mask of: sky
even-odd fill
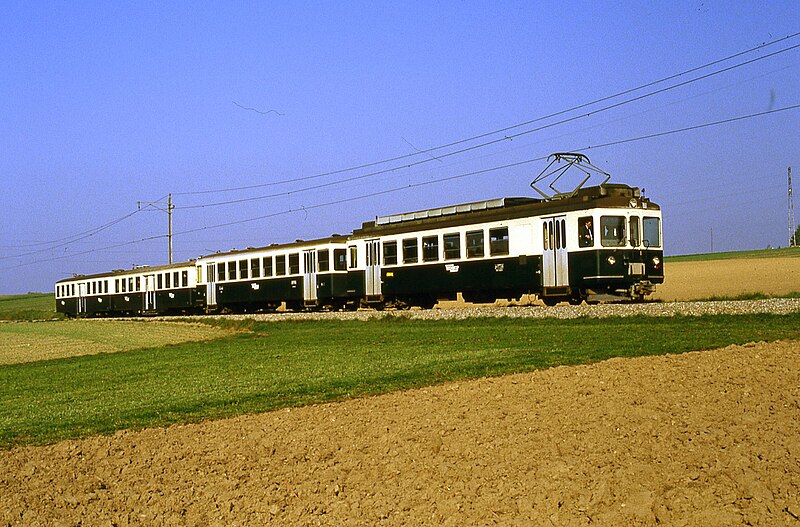
[[[166,199],[172,194],[175,262],[227,250],[347,233],[378,216],[506,196],[537,196],[528,184],[546,167],[547,154],[580,150],[617,182],[639,187],[663,209],[665,253],[669,255],[785,247],[788,240],[787,168],[794,167],[795,195],[800,194],[800,109],[785,109],[800,104],[800,46],[800,14],[800,1],[598,1],[200,2],[46,2],[6,0],[0,20],[0,295],[53,290],[54,281],[71,276],[168,262]]]

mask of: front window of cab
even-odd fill
[[[624,246],[626,242],[625,223],[625,217],[621,216],[602,216],[600,222],[601,244],[605,247],[617,247]]]
[[[643,217],[643,242],[646,247],[661,247],[660,230],[660,218],[656,217]]]

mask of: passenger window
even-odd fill
[[[631,216],[629,219],[630,242],[633,247],[637,247],[640,245],[639,224],[639,216]]]
[[[318,272],[328,272],[330,268],[330,252],[328,248],[323,250],[317,250],[317,260]]]
[[[594,236],[593,217],[582,217],[578,219],[578,235],[579,247],[592,247],[594,243]]]
[[[621,216],[602,216],[600,221],[601,237],[601,244],[605,247],[617,247],[625,245],[625,218]]]
[[[390,242],[385,242],[383,245],[383,265],[397,265],[397,241],[392,241]]]
[[[334,249],[334,271],[347,271],[346,253],[346,249]]]
[[[115,279],[115,293],[120,293],[121,291],[120,285],[120,281],[119,279]]]
[[[273,259],[272,255],[267,257],[263,257],[262,261],[263,267],[263,273],[264,277],[268,277],[272,276],[273,272]]]
[[[182,271],[181,278],[181,286],[184,287],[188,287],[188,271]]]
[[[661,247],[660,232],[660,219],[657,217],[645,217],[643,220],[643,240],[645,247]]]
[[[561,248],[565,249],[567,248],[566,237],[566,221],[567,220],[563,219],[560,221],[561,231]]]
[[[168,273],[166,273],[165,276],[165,288],[171,288],[171,275]]]
[[[356,268],[358,264],[357,251],[357,247],[355,246],[351,246],[349,247],[350,259],[350,268]]]
[[[417,238],[409,238],[402,241],[403,247],[403,263],[414,263],[418,262],[418,242]]]
[[[472,231],[466,233],[467,247],[467,258],[478,258],[484,256],[484,230]]]
[[[261,274],[260,265],[260,260],[257,258],[251,258],[250,261],[250,272],[251,278],[259,278]]]
[[[286,275],[286,255],[276,255],[275,258],[275,267],[276,275],[281,276]]]
[[[134,280],[133,278],[129,278],[128,281],[128,290],[129,292],[133,292],[135,291],[134,286]]]
[[[289,262],[289,274],[293,275],[295,274],[299,274],[300,271],[299,266],[299,253],[291,253],[288,258]]]
[[[444,234],[443,236],[444,254],[445,260],[457,259],[461,258],[460,241],[460,233],[451,233],[449,234]]]
[[[509,255],[509,236],[507,227],[500,228],[490,229],[489,233],[490,239],[490,256],[501,255]]]
[[[248,260],[240,260],[238,264],[239,268],[239,278],[242,279],[248,279],[249,277],[249,271]]]
[[[237,278],[237,265],[235,261],[231,261],[229,262],[228,263],[228,280],[236,280]]]
[[[439,261],[439,255],[438,236],[431,236],[429,237],[423,237],[422,241],[423,261]]]
[[[202,266],[196,266],[196,283],[200,285],[203,281],[202,276]]]

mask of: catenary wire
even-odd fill
[[[519,166],[546,159],[548,155],[496,167],[411,184],[343,199],[285,210],[265,215],[186,230],[175,233],[173,235],[182,235],[252,222],[309,210],[352,202],[359,200],[400,191],[468,177]],[[780,108],[671,130],[608,142],[596,145],[592,145],[572,150],[578,152],[598,149],[631,142],[644,140],[706,128],[792,110],[800,109],[800,104]],[[168,235],[155,235],[139,239],[74,253],[1,268],[0,270],[9,270],[32,264],[53,261],[89,254],[103,250],[112,249],[164,238]]]
[[[793,46],[759,57],[708,73],[698,77],[656,90],[584,113],[496,139],[450,152],[442,153],[437,156],[436,160],[456,155],[488,146],[581,119],[684,86],[776,55],[800,48],[800,43]],[[277,197],[288,196],[304,192],[338,185],[358,180],[366,179],[398,170],[405,169],[431,162],[435,159],[428,158],[397,166],[349,177],[326,183],[320,183],[292,190],[258,196],[202,204],[181,206],[175,209],[192,209],[222,206],[269,199]],[[311,177],[292,180],[297,182]]]
[[[176,195],[196,195],[229,192],[254,189],[314,179],[372,167],[383,164],[422,155],[487,137],[575,111],[625,95],[702,70],[733,59],[800,36],[800,31],[781,38],[767,42],[751,48],[651,82],[563,110],[516,124],[445,144],[421,150],[415,148],[416,152],[327,172],[306,176],[265,183],[228,188],[172,193]],[[438,160],[439,156],[435,156],[427,161]],[[771,57],[771,54],[761,58]],[[406,168],[404,165],[397,168]]]

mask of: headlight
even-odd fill
[[[616,262],[616,258],[613,256],[609,256],[607,259],[608,264],[610,265],[614,265]]]
[[[659,266],[661,262],[660,258],[656,256],[657,257],[653,257],[652,261],[655,267],[657,267]]]

